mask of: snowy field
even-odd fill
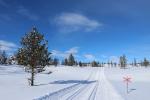
[[[105,74],[107,77],[107,78],[113,85],[122,96],[126,100],[150,100],[150,68],[133,67],[129,67],[128,69],[112,68],[105,68]],[[133,79],[131,79],[131,83],[129,83],[129,94],[124,93],[126,92],[126,85],[124,81],[123,83],[123,77],[126,77],[124,76],[129,76]]]
[[[58,67],[50,67],[46,68],[46,71],[36,75],[35,86],[31,87],[28,84],[27,78],[31,78],[29,73],[25,73],[23,68],[22,67],[15,65],[11,65],[13,66],[0,66],[0,100],[149,100],[150,98],[150,94],[149,96],[150,90],[150,68],[134,68],[123,69],[117,68],[101,68],[83,67],[85,68],[60,66]],[[132,83],[129,84],[130,93],[126,95],[126,91],[125,84],[123,81],[123,77],[125,76],[128,75],[132,77]],[[51,71],[54,72],[51,74],[47,74]]]

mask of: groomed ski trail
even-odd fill
[[[88,83],[89,84],[90,84],[94,82],[95,81],[91,81],[91,78],[92,80],[95,75],[95,73],[96,72],[92,71],[91,72],[88,77],[88,78],[84,80],[80,83],[77,83],[67,87],[59,90],[55,92],[47,94],[47,95],[40,97],[36,99],[33,100],[66,100],[66,95],[67,95],[69,99],[69,96],[74,95],[72,94],[76,94],[73,92],[82,91],[82,89],[86,87]]]
[[[92,72],[89,76],[87,80],[85,80],[85,83],[78,83],[65,88],[55,92],[49,94],[44,96],[34,100],[124,100],[117,92],[111,84],[106,78],[104,72],[104,67],[100,67],[102,68],[97,68],[96,72]]]
[[[117,92],[113,86],[107,79],[104,72],[104,67],[102,67],[101,66],[100,71],[99,84],[100,82],[98,89],[97,94],[96,92],[96,96],[94,100],[124,100],[121,95]]]

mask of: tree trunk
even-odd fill
[[[31,77],[31,86],[34,86],[34,73],[35,75],[34,70],[34,66],[32,66]]]

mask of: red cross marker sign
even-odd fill
[[[130,82],[131,84],[131,79],[133,79],[129,76],[125,76],[124,78],[123,76],[123,80],[126,84],[127,95],[129,92],[128,86]]]
[[[131,83],[131,79],[132,79],[130,76],[126,76],[122,78],[125,80],[123,81],[127,83]]]

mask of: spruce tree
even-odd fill
[[[94,61],[91,63],[92,67],[98,67],[98,63],[95,61]]]
[[[48,40],[47,42],[44,38],[44,35],[43,35],[37,31],[38,30],[34,27],[31,32],[30,32],[26,34],[25,35],[21,40],[21,46],[23,47],[19,48],[17,55],[18,64],[23,65],[24,65],[24,66],[29,68],[31,73],[30,83],[32,83],[29,85],[33,86],[34,85],[34,81],[35,75],[37,72],[41,72],[45,66],[49,64],[50,58],[50,53],[48,51]]]
[[[64,65],[68,65],[68,62],[67,58],[65,58],[64,63]]]
[[[120,57],[120,66],[121,68],[125,68],[127,64],[127,60],[125,55],[124,55]]]
[[[117,67],[117,63],[115,61],[114,66],[115,67]]]
[[[149,61],[145,58],[144,57],[143,66],[147,67],[149,65]]]
[[[54,58],[53,64],[56,66],[59,64],[59,60],[56,58]]]
[[[1,51],[3,52],[0,54],[0,63],[3,64],[7,64],[7,55],[5,51]]]
[[[75,60],[73,54],[70,54],[68,58],[68,65],[71,66],[75,65]]]
[[[134,66],[137,66],[137,62],[135,58],[134,59]]]
[[[83,62],[79,61],[79,66],[82,67],[82,63]]]

